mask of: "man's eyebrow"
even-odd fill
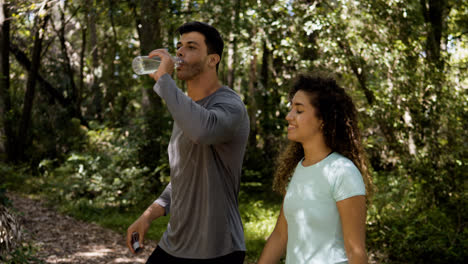
[[[186,44],[190,44],[194,45],[199,46],[199,43],[195,41],[187,41]],[[177,46],[182,45],[182,42],[178,41],[177,44]]]

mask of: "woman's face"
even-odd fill
[[[311,142],[319,138],[323,138],[322,129],[321,131],[322,121],[317,117],[315,108],[310,104],[311,98],[309,94],[299,89],[294,96],[291,102],[291,111],[287,114],[286,119],[288,122],[288,139],[297,142],[302,143],[303,145],[310,141]]]

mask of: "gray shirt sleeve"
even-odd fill
[[[154,202],[165,208],[165,215],[167,215],[170,213],[171,197],[172,188],[171,181],[166,187],[159,197]]]
[[[182,130],[194,143],[210,145],[224,142],[232,138],[238,127],[237,125],[243,117],[241,112],[244,107],[236,100],[223,100],[223,103],[215,104],[207,109],[198,104],[180,90],[169,74],[164,74],[154,86],[154,90],[165,102],[174,120]]]

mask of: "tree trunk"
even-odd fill
[[[167,124],[163,124],[163,113],[162,100],[153,90],[154,80],[147,78],[141,88],[142,94],[142,108],[147,126],[144,132],[145,136],[145,145],[141,147],[141,162],[147,166],[153,168],[159,165],[159,160],[162,152],[160,139],[163,129],[167,128]],[[146,55],[153,50],[158,48],[162,48],[162,41],[160,25],[160,1],[150,0],[140,0],[139,15],[136,7],[132,6],[136,19],[136,26],[140,41],[141,54]]]
[[[445,22],[445,13],[446,13],[448,4],[447,1],[439,0],[420,0],[421,5],[424,19],[428,25],[428,29],[426,43],[426,49],[427,57],[428,61],[432,63],[441,71],[443,71],[444,65],[441,59],[441,53],[442,35]]]
[[[65,36],[65,30],[67,23],[64,11],[67,7],[67,1],[65,1],[63,10],[60,8],[60,14],[61,26],[59,30],[55,29],[54,23],[51,24],[59,39],[62,54],[65,61],[64,65],[66,77],[68,78],[69,84],[65,88],[66,90],[70,89],[69,94],[67,100],[70,105],[66,107],[70,115],[79,119],[82,125],[88,126],[87,122],[83,117],[81,111],[81,98],[80,98],[82,91],[81,92],[75,83],[74,77],[75,73],[72,67],[72,63],[70,58],[68,54],[67,43]]]
[[[118,93],[120,88],[119,89],[118,81],[113,74],[116,72],[116,64],[113,62],[119,53],[119,46],[117,42],[117,34],[114,16],[114,12],[115,6],[114,8],[115,1],[109,0],[109,17],[111,24],[112,32],[111,45],[110,50],[111,48],[110,56],[111,56],[110,60],[112,63],[109,64],[109,68],[107,71],[107,78],[109,81],[106,91],[105,98],[104,103],[105,101],[105,107],[109,106],[113,107],[115,98]],[[117,113],[113,113],[114,115]]]
[[[234,80],[237,63],[237,37],[238,33],[237,30],[239,22],[241,4],[241,0],[236,0],[236,4],[234,10],[233,18],[232,21],[234,26],[233,29],[234,32],[231,33],[232,39],[228,46],[228,67],[227,84],[230,88],[234,89]],[[238,93],[241,93],[240,89],[239,89]]]
[[[44,91],[46,93],[59,103],[63,108],[69,110],[67,111],[73,115],[71,116],[78,118],[83,125],[88,126],[87,121],[83,117],[80,110],[75,108],[73,103],[70,98],[65,98],[61,92],[54,87],[38,73],[37,76],[37,80],[40,86]],[[31,61],[27,57],[27,55],[16,46],[12,43],[10,43],[10,50],[13,54],[18,62],[25,68],[25,70],[29,72],[31,69]]]
[[[345,54],[352,70],[359,82],[359,86],[365,94],[368,104],[371,105],[374,103],[375,97],[373,93],[368,89],[367,84],[366,72],[362,63],[366,63],[362,59],[354,54],[347,39],[341,37],[341,41],[338,41],[338,44]]]
[[[257,120],[256,116],[257,114],[258,108],[256,100],[257,73],[257,63],[256,44],[254,41],[252,44],[252,58],[250,63],[249,72],[248,95],[248,112],[250,120],[250,127],[249,144],[252,148],[257,146],[257,142],[256,138],[258,129],[257,128]],[[253,29],[252,36],[256,35],[256,29]]]
[[[0,96],[2,99],[0,106],[0,113],[3,123],[3,130],[5,134],[5,139],[4,146],[8,159],[11,160],[14,158],[15,144],[14,146],[15,138],[15,134],[13,128],[13,123],[9,114],[12,109],[10,96],[9,59],[10,31],[10,24],[8,8],[9,8],[8,4],[1,0],[0,1],[0,75]]]
[[[102,108],[102,101],[103,95],[101,90],[99,86],[99,81],[100,77],[98,73],[99,69],[98,39],[97,35],[96,24],[96,8],[94,5],[94,1],[91,1],[90,6],[90,10],[88,18],[88,25],[90,36],[90,43],[92,62],[92,76],[93,76],[92,80],[91,89],[93,96],[92,100],[94,108],[92,109],[91,114],[101,121],[102,118],[102,114],[101,116]]]
[[[24,158],[25,151],[30,141],[29,135],[29,131],[31,123],[31,118],[34,96],[35,98],[35,89],[40,63],[42,47],[43,32],[45,32],[46,26],[50,15],[46,15],[42,21],[39,17],[36,17],[36,25],[40,23],[42,24],[37,27],[34,36],[34,44],[32,54],[32,58],[30,71],[28,73],[28,77],[26,85],[26,91],[23,104],[23,108],[18,135],[17,142],[18,150],[18,154],[17,158],[20,159]],[[47,8],[48,3],[44,2],[44,7]]]
[[[46,93],[47,93],[51,96],[61,105],[65,108],[69,107],[70,103],[68,99],[64,97],[62,93],[55,88],[46,80],[38,73],[37,78],[39,79],[37,79],[39,83]],[[27,57],[27,56],[24,52],[19,49],[19,47],[12,43],[10,43],[10,51],[12,52],[16,59],[25,69],[28,73],[31,69],[31,62]]]
[[[364,93],[366,97],[368,105],[373,105],[375,102],[375,97],[371,90],[368,87],[368,83],[366,75],[367,74],[365,61],[359,56],[355,55],[352,50],[348,40],[344,37],[341,37],[341,41],[338,41],[338,44],[345,54],[349,64],[353,72],[358,80],[359,87]],[[398,142],[397,137],[393,128],[391,124],[384,118],[379,118],[375,120],[378,124],[383,136],[386,140],[388,142],[388,146],[392,149],[397,153],[402,154],[407,153],[410,149],[404,150]]]
[[[77,99],[77,105],[81,106],[82,100],[82,95],[84,88],[84,71],[85,61],[84,63],[86,52],[86,48],[87,38],[86,36],[87,32],[87,28],[82,28],[82,45],[80,55],[80,66],[79,85]]]
[[[263,42],[263,52],[262,59],[261,74],[260,76],[264,91],[268,91],[269,85],[269,65],[270,51],[267,45],[267,43],[265,39]],[[273,89],[273,91],[275,94],[276,96],[277,92],[277,89]]]
[[[141,54],[145,55],[149,54],[153,49],[162,48],[162,40],[160,32],[161,31],[159,19],[160,15],[159,1],[149,0],[140,0],[140,15],[137,20],[137,25],[140,41]],[[150,127],[159,131],[159,118],[162,106],[162,101],[152,89],[147,89],[147,86],[151,87],[155,84],[153,80],[149,80],[142,88],[143,111],[144,110],[149,122],[152,123]]]

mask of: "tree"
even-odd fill
[[[10,113],[12,109],[10,95],[10,78],[9,55],[10,35],[9,6],[2,0],[0,3],[0,96],[2,99],[0,106],[0,115],[2,118],[4,131],[6,140],[4,146],[8,157],[13,158],[15,149],[15,137]]]
[[[172,126],[170,115],[152,89],[154,81],[147,77],[133,75],[130,65],[136,55],[146,54],[155,48],[166,47],[175,55],[176,28],[187,21],[197,20],[213,24],[225,38],[225,50],[219,70],[220,80],[235,90],[245,102],[251,122],[251,134],[244,164],[243,182],[252,182],[253,190],[270,192],[274,162],[281,145],[286,139],[285,116],[288,111],[288,91],[290,82],[299,72],[320,71],[331,72],[354,99],[359,111],[365,146],[378,190],[369,211],[368,230],[370,249],[379,249],[389,261],[409,261],[456,262],[463,259],[465,253],[460,253],[466,227],[463,221],[466,196],[463,189],[467,160],[467,103],[468,71],[467,42],[468,8],[462,1],[451,0],[371,1],[276,0],[210,1],[191,0],[157,1],[141,0],[96,2],[98,1],[49,1],[49,23],[44,24],[45,17],[37,14],[46,1],[4,3],[1,36],[1,112],[5,151],[12,158],[11,152],[17,145],[20,125],[29,115],[30,123],[22,123],[30,143],[24,157],[35,168],[39,162],[50,159],[67,169],[74,168],[73,154],[80,153],[98,169],[88,164],[91,177],[101,178],[116,190],[126,193],[132,188],[130,183],[151,179],[147,188],[153,191],[168,179],[166,149]],[[84,187],[82,195],[91,199],[95,193],[88,193]],[[141,168],[136,174],[124,174],[133,168]],[[113,185],[114,174],[118,181],[122,185]],[[176,80],[177,84],[184,90],[183,82]],[[35,37],[42,26],[40,38]]]

